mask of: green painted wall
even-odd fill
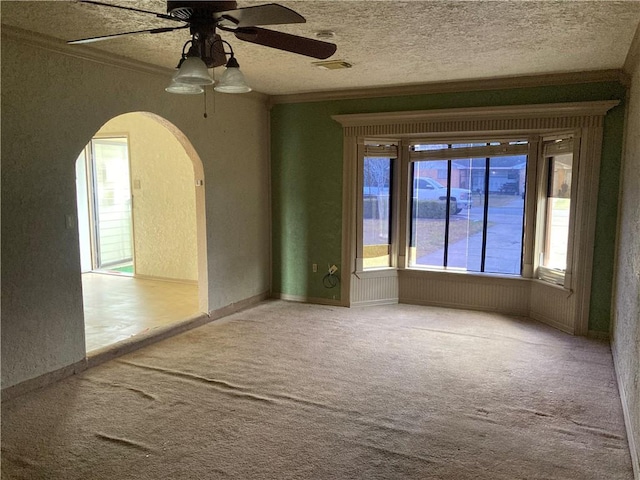
[[[330,299],[339,299],[339,289],[324,289],[322,279],[329,262],[339,265],[341,274],[342,196],[342,130],[340,125],[331,119],[331,115],[344,114],[508,105],[624,99],[625,89],[622,85],[613,82],[576,85],[376,98],[274,105],[271,114],[272,211],[273,219],[273,293]],[[590,330],[608,331],[610,306],[618,188],[624,115],[623,105],[612,110],[606,117],[596,237]],[[319,263],[319,272],[314,274],[311,270],[311,263]]]
[[[592,286],[590,308],[589,329],[594,331],[609,332],[611,316],[612,286],[614,275],[614,262],[618,207],[619,179],[621,166],[623,133],[625,116],[623,104],[615,109],[610,111],[605,119],[601,169],[599,183],[598,208],[597,207]]]

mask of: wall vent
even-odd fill
[[[328,70],[341,69],[351,68],[353,65],[343,60],[328,60],[326,61],[311,62],[311,63],[319,68]]]

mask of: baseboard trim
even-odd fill
[[[252,307],[263,301],[269,299],[271,294],[267,291],[237,302],[232,303],[224,307],[214,310],[209,313],[209,316],[213,321],[233,314]]]
[[[172,324],[152,329],[142,334],[137,335],[108,346],[92,351],[87,354],[87,367],[91,368],[103,363],[152,344],[166,339],[194,328],[204,325],[212,320],[208,315],[203,313],[195,315],[184,320],[176,322]]]
[[[597,340],[608,341],[610,340],[610,336],[608,332],[597,331],[593,330],[588,330],[587,335],[588,338],[592,338]]]
[[[207,314],[197,314],[184,320],[165,326],[156,328],[144,333],[91,352],[85,358],[80,361],[1,390],[1,398],[3,402],[44,387],[83,371],[155,343],[222,318],[252,307],[269,298],[269,291],[259,294],[215,310]]]
[[[142,274],[134,273],[133,278],[141,280],[161,281],[164,282],[184,284],[193,285],[198,285],[198,280],[180,279],[171,278],[167,277],[160,277]]]
[[[1,401],[4,402],[49,385],[69,376],[82,372],[88,368],[88,363],[86,357],[84,359],[69,365],[28,380],[26,380],[15,385],[2,389],[1,394]]]
[[[212,311],[208,314],[198,314],[182,321],[165,326],[156,328],[142,335],[135,336],[91,353],[88,357],[88,368],[92,367],[152,344],[169,338],[192,329],[200,327],[215,320],[217,320],[251,307],[268,298],[268,292],[263,293]]]
[[[571,335],[575,335],[575,333],[571,327],[551,319],[543,315],[533,312],[528,315],[532,319],[550,326]]]
[[[617,364],[617,351],[615,342],[612,340],[611,345],[614,369],[622,407],[627,436],[627,439],[631,456],[635,480],[640,480],[640,453],[639,449],[640,445],[636,445],[632,424],[630,416],[630,412],[627,401],[628,396],[627,396],[624,384],[619,374],[619,370]]]
[[[281,293],[273,293],[271,297],[277,299],[301,303],[308,303],[321,305],[340,306],[349,306],[344,304],[341,300],[337,300],[314,297],[300,296]]]

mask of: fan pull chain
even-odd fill
[[[212,86],[212,88],[213,96],[212,94],[213,100],[213,112],[215,116],[216,110],[216,96],[215,87]],[[214,81],[214,86],[216,83],[216,72],[214,68],[212,71],[212,77]]]
[[[207,112],[207,89],[205,85],[204,92],[204,115],[203,115],[205,119],[208,117]]]

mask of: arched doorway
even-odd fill
[[[135,112],[117,116],[105,123],[90,141],[76,163],[78,218],[82,270],[86,350],[91,352],[174,323],[182,321],[208,310],[207,293],[203,168],[199,157],[185,136],[169,122],[156,115],[144,112]]]

